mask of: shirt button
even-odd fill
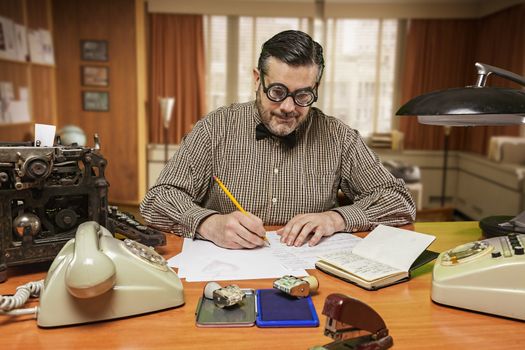
[[[272,202],[275,204],[277,202],[277,198],[273,197],[275,198],[272,198]]]
[[[278,168],[275,168],[274,171],[275,174],[278,174],[279,171]]]

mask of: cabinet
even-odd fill
[[[460,211],[471,218],[478,219],[489,216],[498,215],[516,215],[519,210],[521,197],[519,193],[511,190],[491,181],[460,170],[458,178],[458,190],[456,200],[456,209]]]
[[[455,205],[457,209],[469,217],[476,220],[489,216],[498,215],[507,215],[514,216],[525,210],[524,205],[524,188],[523,177],[525,174],[525,167],[520,165],[494,162],[483,157],[461,152],[457,154],[459,167],[458,171],[457,188],[455,196]]]
[[[166,157],[166,146],[162,144],[148,144],[147,148],[148,150],[147,164],[148,174],[147,188],[149,189],[154,186],[161,172],[165,166],[168,160],[172,158],[175,152],[181,145],[172,144],[168,145],[167,154],[167,160]]]
[[[525,210],[525,165],[494,162],[483,156],[466,152],[453,151],[449,153],[446,183],[446,206],[454,208],[473,220],[479,220],[484,217],[496,215],[507,215],[514,216]],[[423,151],[413,150],[403,151],[377,150],[376,151],[381,160],[396,160],[419,166],[421,173],[421,180],[423,191],[422,208],[427,209],[440,207],[441,190],[443,169],[443,153],[439,151]]]

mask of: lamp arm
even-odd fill
[[[476,84],[476,87],[484,87],[487,79],[490,74],[495,74],[499,76],[510,80],[525,87],[525,78],[519,75],[503,69],[486,64],[480,63],[475,63],[476,69],[477,67],[478,76]]]

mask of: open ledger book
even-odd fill
[[[403,229],[381,225],[379,225],[355,246],[350,250],[343,250],[329,253],[320,257],[315,266],[320,270],[336,276],[349,282],[354,283],[366,289],[376,289],[409,279],[411,270],[435,259],[439,254],[425,249],[433,242],[435,236],[425,234]]]

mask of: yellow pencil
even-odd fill
[[[213,176],[214,179],[220,187],[238,209],[240,211],[244,214],[247,215],[247,213],[244,209],[235,198],[228,189],[217,176]],[[270,244],[266,236],[263,239],[269,246]]]

